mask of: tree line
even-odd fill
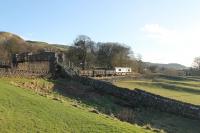
[[[178,75],[178,72],[181,72],[175,69],[171,68],[159,67],[157,65],[153,65],[147,66],[142,60],[141,56],[139,56],[135,57],[134,53],[130,47],[122,43],[112,42],[96,42],[94,41],[89,37],[85,35],[79,35],[74,41],[72,45],[71,45],[66,53],[67,64],[68,63],[72,64],[75,66],[83,69],[104,68],[108,69],[112,69],[115,67],[131,67],[133,71],[140,73],[149,73],[147,72],[156,73],[161,73],[173,75]],[[192,68],[190,68],[190,71],[200,71],[200,57],[195,57]]]
[[[101,68],[112,69],[115,67],[131,67],[134,71],[139,72],[143,71],[142,70],[142,62],[141,58],[136,58],[131,48],[126,45],[122,43],[110,42],[96,42],[94,41],[89,37],[85,35],[79,35],[74,41],[74,43],[69,48],[66,54],[66,58],[69,63],[81,68],[84,70],[84,69]]]

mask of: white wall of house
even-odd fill
[[[132,71],[130,67],[115,67],[115,72],[118,73],[128,73]]]

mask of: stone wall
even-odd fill
[[[135,97],[138,102],[139,103],[137,104],[142,103],[143,106],[148,107],[152,107],[160,110],[163,111],[176,114],[178,115],[182,115],[182,116],[191,118],[198,119],[200,120],[200,106],[195,105],[183,102],[182,102],[168,98],[157,95],[144,91],[137,89],[135,89]]]
[[[196,119],[200,120],[200,106],[193,105],[188,103],[186,103],[168,98],[167,98],[157,95],[144,91],[138,89],[132,90],[115,86],[108,82],[102,81],[84,77],[81,77],[75,76],[74,79],[82,83],[83,84],[91,86],[102,93],[106,93],[112,95],[121,99],[125,100],[128,106],[136,107],[137,106],[142,106],[144,107],[157,109],[161,111],[175,114],[194,119]]]
[[[121,81],[126,80],[124,81],[129,80],[135,80],[141,78],[142,78],[142,76],[138,74],[134,74],[134,75],[118,76],[114,76],[100,77],[90,77],[93,79],[102,80],[108,82],[112,82]]]
[[[26,77],[38,77],[53,76],[55,75],[56,67],[56,63],[52,61],[33,61],[29,62],[20,62],[18,63],[14,66],[10,68],[0,68],[0,76],[2,77],[9,76]]]
[[[36,72],[41,71],[41,72],[44,71],[49,72],[50,70],[50,62],[46,61],[42,61],[40,62],[30,62],[18,63],[16,70],[17,68],[17,70],[28,71]]]
[[[34,77],[48,77],[52,75],[49,71],[43,71],[45,70],[41,71],[39,70],[35,71],[23,70],[14,69],[10,69],[0,68],[0,77],[25,77],[29,78]]]
[[[0,77],[24,77],[28,78],[39,77],[47,77],[51,76],[51,73],[49,73],[42,71],[44,72],[38,72],[40,71],[36,72],[25,71],[17,70],[9,70],[11,69],[7,70],[0,69]]]

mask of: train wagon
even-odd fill
[[[106,70],[106,74],[104,75],[109,76],[114,76],[115,74],[115,70]]]
[[[106,76],[106,70],[104,69],[95,69],[97,70],[93,70],[93,77],[101,77]]]
[[[116,67],[113,69],[108,70],[106,69],[101,69],[97,68],[99,69],[84,70],[80,70],[79,73],[80,76],[96,77],[112,76],[118,76],[127,75],[131,73],[132,71],[130,67]]]
[[[92,77],[93,75],[93,70],[79,70],[79,75],[81,76]]]

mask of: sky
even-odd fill
[[[132,48],[136,56],[138,54],[142,55],[143,62],[144,61],[159,63],[179,63],[191,67],[194,57],[200,56],[199,50],[200,48],[200,0],[0,0],[0,31],[5,31],[17,34],[26,40],[32,40],[45,41],[51,43],[59,43],[67,45],[72,44],[74,39],[79,35],[86,35],[96,42],[117,42],[124,43]]]

